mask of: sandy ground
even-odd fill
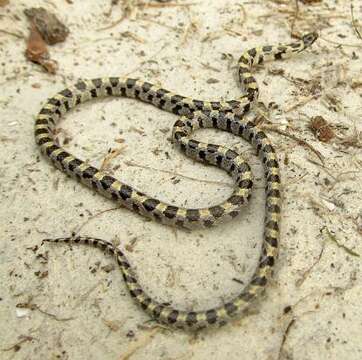
[[[353,22],[349,1],[299,1],[297,9],[295,1],[211,1],[148,2],[148,6],[137,5],[137,1],[120,1],[112,6],[110,1],[12,1],[0,9],[0,54],[1,62],[0,91],[1,193],[0,222],[2,237],[0,245],[0,359],[7,359],[262,359],[362,359],[361,263],[362,247],[362,153],[361,149],[362,43],[362,6],[355,0]],[[240,93],[235,74],[236,61],[243,50],[254,46],[291,41],[291,37],[317,28],[322,35],[313,48],[288,61],[271,63],[257,73],[261,89],[259,119],[277,148],[280,160],[284,187],[283,218],[280,255],[274,280],[263,299],[256,303],[249,315],[224,327],[193,335],[158,327],[132,302],[113,259],[92,248],[40,245],[43,238],[67,236],[74,232],[116,241],[135,266],[141,282],[156,298],[186,309],[198,309],[221,304],[244,286],[232,279],[248,282],[257,260],[263,231],[264,201],[262,168],[248,143],[225,133],[209,130],[194,134],[197,139],[227,145],[245,154],[255,174],[256,184],[251,203],[236,220],[212,229],[189,232],[169,228],[146,220],[124,209],[68,178],[42,158],[34,142],[33,120],[45,99],[80,78],[129,75],[160,84],[178,93],[203,99],[237,98]],[[68,115],[60,127],[59,139],[72,152],[100,167],[110,148],[118,154],[107,165],[110,172],[127,183],[163,200],[188,207],[205,206],[218,203],[231,193],[232,181],[224,172],[195,163],[174,149],[168,138],[175,116],[133,100],[119,98],[86,104]],[[65,42],[49,48],[51,58],[59,63],[57,75],[52,75],[24,58],[28,25],[23,9],[41,5],[57,14],[71,32]],[[316,132],[311,130],[311,120],[319,115],[328,123]]]

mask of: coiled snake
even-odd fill
[[[190,228],[197,227],[208,227],[237,216],[242,206],[247,203],[251,193],[252,177],[249,166],[239,154],[223,146],[203,143],[190,138],[191,133],[200,128],[217,128],[242,137],[255,147],[264,165],[266,181],[266,201],[265,232],[259,262],[250,282],[234,299],[216,308],[198,312],[177,310],[169,305],[156,302],[142,289],[130,265],[123,252],[107,241],[90,237],[75,237],[44,240],[54,242],[69,242],[90,244],[114,254],[131,295],[142,308],[153,318],[162,323],[176,327],[190,330],[203,328],[212,324],[223,324],[231,318],[244,311],[253,299],[262,293],[272,273],[278,251],[281,191],[278,161],[273,147],[265,134],[251,121],[242,120],[243,115],[250,110],[258,97],[258,87],[255,79],[251,73],[251,67],[269,60],[284,59],[309,47],[317,38],[317,33],[309,33],[300,40],[287,45],[267,46],[250,49],[242,54],[238,63],[239,78],[245,92],[241,99],[222,102],[217,101],[211,102],[196,100],[181,96],[144,81],[114,77],[81,81],[48,99],[37,117],[35,125],[35,138],[42,152],[56,167],[90,187],[130,209],[140,214],[165,224]],[[123,96],[140,100],[182,117],[174,124],[172,135],[174,141],[183,152],[194,159],[222,168],[235,180],[235,187],[231,196],[221,204],[207,208],[197,209],[187,209],[167,204],[138,191],[70,154],[57,144],[55,137],[56,124],[63,115],[77,105],[92,99],[107,96]]]

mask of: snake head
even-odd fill
[[[305,48],[311,46],[315,41],[318,37],[318,33],[316,32],[310,32],[312,33],[308,33],[302,36],[302,40],[304,44]]]

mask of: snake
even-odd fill
[[[81,80],[48,99],[41,109],[35,121],[35,138],[42,154],[59,169],[80,182],[129,209],[141,215],[167,225],[189,228],[207,228],[236,217],[250,199],[253,182],[251,170],[248,164],[240,154],[224,146],[196,141],[191,136],[194,131],[204,128],[216,128],[233,134],[247,141],[254,147],[264,166],[266,202],[264,233],[258,263],[249,283],[232,299],[216,307],[200,311],[188,311],[175,308],[168,303],[162,303],[155,300],[142,288],[130,263],[122,251],[110,242],[89,236],[75,236],[42,240],[56,243],[61,242],[89,244],[114,255],[131,296],[150,317],[162,324],[185,330],[197,330],[214,325],[223,325],[236,316],[245,313],[249,307],[265,290],[267,284],[271,278],[278,254],[281,212],[281,183],[279,166],[276,151],[264,131],[253,121],[244,119],[244,115],[252,109],[258,99],[259,93],[257,82],[252,73],[252,68],[267,61],[285,59],[311,46],[318,37],[316,32],[306,34],[296,41],[285,45],[269,45],[250,49],[243,52],[238,62],[238,74],[240,84],[244,91],[240,99],[225,101],[203,101],[182,96],[139,79],[112,77]],[[179,207],[149,196],[122,182],[71,154],[58,144],[56,127],[63,115],[78,105],[96,98],[104,98],[109,96],[133,98],[180,116],[172,128],[172,139],[176,146],[184,153],[193,159],[222,169],[231,176],[235,184],[232,194],[220,204],[204,208],[187,208]]]

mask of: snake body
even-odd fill
[[[251,121],[242,120],[242,116],[251,109],[258,97],[258,85],[251,71],[252,67],[265,61],[283,59],[300,52],[311,45],[317,39],[317,34],[311,33],[302,37],[300,41],[285,45],[257,47],[246,51],[241,55],[238,64],[239,80],[246,93],[240,99],[222,102],[218,101],[211,102],[192,99],[176,94],[147,82],[135,79],[122,79],[115,77],[80,81],[75,85],[60,92],[48,100],[37,117],[35,125],[35,139],[42,153],[58,168],[83,183],[135,212],[165,224],[190,228],[199,227],[208,227],[237,216],[250,197],[252,185],[252,175],[249,167],[240,154],[220,145],[202,143],[191,138],[191,133],[200,128],[217,128],[239,136],[252,144],[261,158],[264,165],[266,181],[266,203],[265,230],[259,262],[249,284],[232,300],[218,307],[202,311],[185,311],[176,309],[169,305],[155,301],[142,289],[132,268],[122,251],[109,242],[91,237],[73,237],[44,240],[54,242],[69,242],[90,244],[114,254],[130,293],[139,305],[153,318],[162,323],[187,330],[199,329],[214,324],[222,325],[234,316],[243,312],[248,306],[264,289],[272,274],[278,251],[281,196],[281,187],[278,162],[275,151],[265,133]],[[77,158],[58,145],[55,136],[56,125],[61,117],[72,108],[91,99],[109,96],[120,96],[135,98],[177,115],[181,116],[174,125],[172,133],[173,140],[186,155],[196,160],[222,168],[233,178],[235,185],[232,195],[221,204],[207,208],[195,209],[188,209],[171,205],[150,197]]]

